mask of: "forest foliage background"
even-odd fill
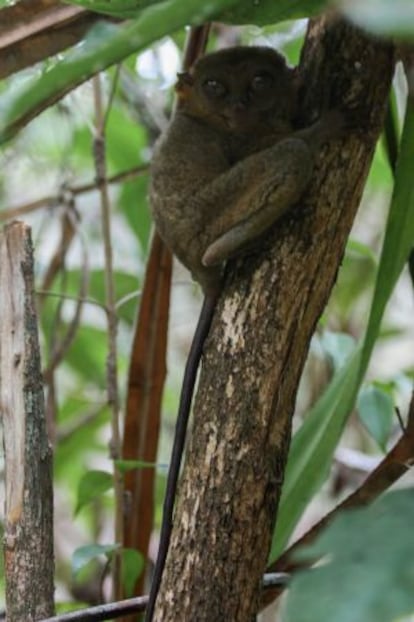
[[[284,53],[292,65],[298,62],[310,5],[314,15],[325,6],[325,2],[299,3],[294,11],[287,3],[257,2],[256,15],[228,0],[205,3],[172,1],[163,3],[112,1],[109,11],[114,17],[133,18],[125,24],[96,24],[83,43],[3,79],[0,85],[0,137],[2,144],[0,175],[1,223],[18,216],[32,226],[36,261],[36,276],[48,422],[54,448],[57,601],[62,608],[72,607],[72,601],[100,602],[102,590],[108,596],[105,566],[114,549],[112,461],[107,448],[111,436],[106,367],[108,352],[105,271],[101,209],[93,151],[97,114],[96,88],[89,79],[99,66],[105,120],[106,173],[109,181],[112,247],[118,336],[117,369],[120,405],[124,404],[133,333],[151,239],[151,219],[147,203],[148,167],[154,142],[168,120],[172,104],[172,87],[180,67],[185,37],[184,24],[219,14],[227,24],[213,27],[208,49],[234,44],[272,45]],[[361,206],[332,296],[314,335],[297,401],[295,429],[300,431],[287,474],[286,503],[281,507],[279,532],[272,548],[271,562],[282,552],[293,531],[302,532],[363,480],[401,434],[401,419],[407,418],[414,374],[413,271],[407,265],[399,276],[414,238],[412,176],[409,166],[397,170],[398,193],[395,186],[395,163],[390,156],[390,135],[384,134],[377,148]],[[163,414],[156,480],[156,527],[159,522],[182,371],[201,301],[201,293],[181,266],[174,267],[168,351],[168,378],[163,399]],[[392,15],[386,2],[370,2],[359,8],[357,2],[346,4],[348,15],[383,36],[397,35],[410,40],[414,30],[408,19],[414,3],[394,3]],[[399,143],[406,112],[407,84],[401,64],[396,71],[388,120]],[[144,551],[125,559],[129,581],[127,593],[144,567]],[[410,150],[414,142],[413,122],[406,119],[406,141]],[[108,12],[108,4],[83,0],[79,5]],[[347,415],[346,400],[358,395],[343,435]],[[399,224],[396,230],[387,218],[391,203]],[[54,92],[59,100],[49,107]],[[154,556],[156,537],[149,552]],[[407,532],[401,527],[400,540]]]

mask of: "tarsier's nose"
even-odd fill
[[[231,101],[231,107],[233,111],[237,113],[239,112],[243,112],[246,110],[247,104],[247,99],[243,96],[242,95],[238,95],[238,96],[233,97]]]
[[[244,112],[246,109],[246,103],[242,101],[238,101],[234,103],[232,107],[233,111],[237,113]]]

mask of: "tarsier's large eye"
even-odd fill
[[[203,82],[203,87],[207,94],[210,96],[218,98],[222,97],[226,94],[227,90],[224,84],[219,81],[215,79],[208,79]]]
[[[254,76],[250,84],[252,91],[259,93],[263,92],[269,89],[273,84],[273,78],[270,74],[266,73],[262,73]]]

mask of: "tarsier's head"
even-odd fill
[[[179,100],[179,107],[193,116],[203,119],[234,132],[247,132],[263,121],[271,117],[281,119],[291,119],[295,95],[294,70],[287,66],[283,57],[271,48],[263,47],[236,47],[222,50],[202,57],[189,72],[180,74],[176,87]]]

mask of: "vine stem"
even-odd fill
[[[111,227],[110,204],[106,171],[106,159],[105,128],[108,114],[104,110],[100,73],[93,78],[93,86],[95,113],[94,159],[97,185],[100,195],[102,230],[104,248],[105,280],[105,303],[107,314],[108,342],[108,351],[106,365],[108,405],[111,411],[111,432],[110,453],[114,463],[113,473],[114,477],[115,505],[114,538],[116,543],[123,543],[123,478],[114,461],[120,458],[121,452],[120,426],[119,422],[120,412],[117,359],[117,339],[118,321],[116,308]],[[121,589],[121,557],[119,552],[114,554],[113,573],[113,592],[114,598],[119,598]],[[113,90],[109,101],[108,110],[112,100]]]

